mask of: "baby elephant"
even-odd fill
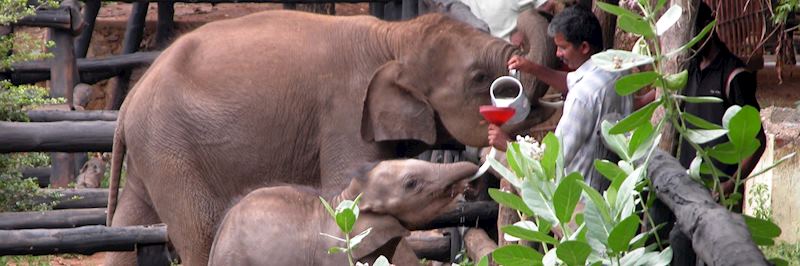
[[[76,179],[76,188],[99,188],[102,180],[104,176],[106,169],[106,163],[101,155],[97,154],[86,162],[81,169],[79,174]]]
[[[476,165],[466,162],[443,164],[436,164],[418,160],[409,159],[386,161],[367,167],[356,174],[347,188],[339,194],[327,199],[334,208],[344,199],[353,199],[361,193],[360,214],[351,236],[371,227],[372,231],[356,248],[352,256],[359,261],[372,264],[381,255],[385,255],[394,265],[419,265],[419,260],[403,239],[409,232],[429,222],[438,215],[452,207],[454,200],[466,187],[468,179],[478,170]],[[209,259],[209,265],[348,265],[345,254],[326,254],[329,247],[344,245],[319,233],[342,236],[337,225],[322,205],[317,193],[307,188],[292,186],[282,186],[258,189],[248,194],[228,211],[217,232]]]

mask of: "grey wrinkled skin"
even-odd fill
[[[456,196],[465,189],[467,179],[477,171],[477,166],[466,162],[447,164],[438,164],[410,159],[406,160],[384,161],[360,177],[353,178],[349,186],[336,196],[328,199],[334,209],[345,199],[351,200],[361,193],[359,217],[350,236],[352,237],[371,227],[370,233],[360,243],[353,253],[354,259],[371,264],[381,255],[386,256],[395,265],[419,265],[418,259],[402,237],[408,235],[410,229],[428,222],[452,205]],[[323,206],[317,194],[297,187],[279,186],[258,189],[250,193],[228,211],[215,237],[208,265],[348,265],[345,254],[327,254],[328,248],[336,246],[340,247],[344,244],[320,233],[344,238],[336,223]]]
[[[338,17],[288,11],[268,11],[233,19],[209,23],[179,38],[159,56],[128,95],[121,109],[115,134],[109,197],[109,225],[120,226],[165,223],[169,228],[169,237],[185,265],[206,265],[215,229],[230,203],[254,188],[277,183],[305,185],[328,191],[341,191],[350,183],[346,173],[362,163],[401,157],[397,150],[420,151],[431,145],[456,141],[469,146],[487,146],[487,127],[478,111],[479,106],[490,104],[488,89],[492,80],[507,73],[506,61],[519,50],[504,41],[441,14],[431,14],[403,22],[385,22],[369,16]],[[554,110],[535,105],[524,123],[504,127],[510,133],[547,119]],[[556,57],[546,49],[553,42],[542,36],[530,36],[532,48],[528,57],[538,62],[547,57]],[[526,95],[534,102],[546,92],[532,77],[522,77]],[[130,265],[136,262],[133,253],[110,253],[105,265]],[[116,201],[123,156],[127,161],[125,189]],[[525,27],[546,31],[546,21],[535,19]]]

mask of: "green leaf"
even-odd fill
[[[631,52],[644,56],[650,57],[652,54],[645,38],[644,37],[640,37],[635,43],[632,48]]]
[[[759,113],[754,107],[748,105],[744,107],[732,117],[727,128],[728,128],[728,137],[731,143],[738,148],[747,148],[752,146],[751,142],[757,142],[756,136],[761,129],[761,121]]]
[[[489,259],[488,255],[482,257],[477,265],[478,266],[489,266]]]
[[[339,247],[330,247],[327,252],[328,254],[332,254],[343,253],[347,251],[345,248]]]
[[[722,127],[721,126],[710,122],[687,112],[681,112],[681,114],[684,120],[689,123],[701,129],[722,129]]]
[[[549,178],[556,178],[556,167],[560,146],[559,141],[556,137],[552,132],[548,132],[542,141],[545,146],[545,150],[542,156],[541,163],[543,170],[544,168],[545,175]]]
[[[601,132],[602,136],[607,144],[607,147],[616,153],[623,160],[630,160],[630,156],[627,152],[627,141],[624,135],[620,134],[609,134],[610,130],[615,126],[607,121],[603,121],[601,125]]]
[[[588,243],[577,241],[566,241],[560,244],[559,243],[556,253],[558,258],[568,265],[584,265],[588,257],[591,253],[592,250]]]
[[[581,187],[577,184],[577,180],[582,180],[581,174],[577,172],[573,172],[566,177],[562,179],[553,196],[553,201],[556,217],[563,223],[568,223],[571,219],[576,205],[580,199],[581,191]]]
[[[677,91],[683,89],[687,83],[688,79],[688,70],[684,70],[678,73],[668,75],[664,77],[664,82],[659,86],[673,91]],[[675,95],[678,96],[683,96],[681,95]]]
[[[609,130],[609,134],[618,134],[625,133],[634,129],[640,126],[645,123],[649,122],[655,110],[661,104],[661,100],[652,102],[644,107],[641,108],[627,117],[620,121]]]
[[[759,246],[771,246],[775,244],[774,240],[771,238],[764,237],[760,236],[752,236],[752,239],[755,244]]]
[[[711,96],[702,96],[692,97],[680,95],[675,95],[674,97],[688,103],[720,103],[724,101],[720,98]]]
[[[688,173],[691,178],[696,181],[700,183],[702,183],[700,172],[700,170],[702,163],[702,157],[698,154],[692,161],[688,170]]]
[[[700,129],[688,129],[686,133],[683,137],[694,143],[698,144],[702,144],[716,139],[723,136],[728,132],[724,129],[714,129],[710,130]]]
[[[619,264],[622,266],[637,265],[637,261],[638,262],[642,261],[642,258],[646,251],[645,248],[637,248],[627,253],[620,259]]]
[[[502,226],[501,231],[512,236],[525,240],[530,241],[536,241],[544,243],[552,244],[554,245],[558,243],[558,240],[546,234],[536,231],[531,230],[514,225]]]
[[[596,2],[597,7],[607,12],[619,17],[624,16],[632,17],[633,18],[641,19],[643,18],[639,15],[621,7],[617,5],[614,5],[601,2]]]
[[[615,180],[618,178],[623,178],[628,175],[620,168],[615,164],[607,160],[602,160],[596,159],[594,162],[595,169],[602,175],[611,181]]]
[[[655,36],[653,30],[648,22],[641,19],[628,16],[618,16],[617,26],[624,31],[642,36],[646,38],[651,38]]]
[[[674,56],[683,51],[693,46],[697,43],[702,40],[704,40],[705,36],[713,29],[716,24],[716,20],[714,20],[705,27],[704,27],[702,31],[688,42],[682,46],[672,51],[665,55],[666,57],[670,57]]]
[[[503,205],[513,209],[519,211],[528,216],[533,216],[534,214],[533,212],[525,203],[520,197],[512,193],[502,191],[498,189],[493,188],[489,188],[488,192],[491,198],[495,201]]]
[[[779,258],[770,258],[768,261],[774,265],[777,266],[789,266],[789,262],[783,259]]]
[[[493,259],[499,264],[507,266],[521,266],[542,265],[542,257],[544,256],[534,249],[526,246],[516,245],[507,245],[497,249],[492,252]]]
[[[607,203],[599,193],[593,188],[587,184],[582,180],[578,180],[577,183],[583,190],[589,198],[594,204],[598,211],[602,217],[604,222],[610,223],[611,219],[609,207]],[[584,217],[585,220],[585,214]]]
[[[615,89],[618,94],[622,96],[626,96],[636,92],[642,88],[653,83],[659,76],[659,74],[655,72],[651,71],[641,72],[627,75],[621,78],[616,82]]]
[[[671,248],[672,247],[667,247],[667,248],[660,252],[658,256],[653,259],[655,260],[651,260],[649,266],[663,266],[670,265],[671,262],[673,257],[673,252]]]
[[[649,139],[653,136],[654,129],[651,123],[647,122],[638,127],[634,132],[631,138],[628,149],[628,154],[635,154],[637,150],[642,145],[647,143]],[[639,159],[634,156],[633,160]]]
[[[759,236],[769,238],[773,238],[778,237],[781,233],[781,228],[770,221],[754,217],[747,215],[742,215],[747,225],[749,230],[753,236]]]
[[[352,230],[356,219],[356,215],[354,213],[352,209],[345,209],[340,212],[337,212],[335,219],[337,224],[342,232],[349,234]]]
[[[346,241],[347,240],[328,234],[324,233],[320,233],[320,235],[322,235],[338,241],[341,242],[345,243]]]
[[[391,265],[388,260],[385,256],[381,255],[373,264],[373,266],[391,266]],[[486,258],[485,256],[484,258]]]
[[[526,173],[521,166],[522,163],[524,163],[521,157],[521,151],[520,153],[519,143],[515,142],[511,142],[507,147],[506,158],[508,165],[511,169],[517,176],[522,177],[526,176]]]
[[[658,4],[657,2],[655,9],[654,7],[654,13],[658,13],[665,5],[667,1],[665,0],[658,0]]]
[[[370,227],[360,233],[354,237],[350,239],[350,247],[349,247],[351,250],[356,248],[359,243],[367,236],[369,235],[372,229],[372,227]]]
[[[337,217],[336,216],[334,211],[330,205],[324,198],[320,197],[319,197],[324,207],[331,216],[333,218]]]
[[[501,175],[501,177],[505,179],[515,187],[522,187],[523,180],[517,177],[512,171],[507,168],[501,163],[491,157],[487,157],[486,161],[497,173]]]
[[[610,49],[608,50],[594,54],[591,58],[593,63],[598,67],[609,72],[614,72],[625,71],[638,66],[652,63],[654,58],[629,51]]]
[[[608,243],[611,250],[617,253],[620,253],[626,251],[631,240],[636,234],[639,228],[640,222],[638,215],[631,215],[623,220],[613,228],[609,235]]]
[[[558,223],[552,203],[553,200],[543,194],[543,189],[539,183],[534,183],[531,179],[526,179],[522,188],[521,195],[526,205],[533,211],[535,215],[545,220],[550,224],[556,224]]]
[[[662,15],[656,23],[656,33],[659,37],[664,33],[670,28],[680,19],[683,9],[678,5],[673,5]]]
[[[727,109],[723,116],[722,125],[725,129],[729,128],[729,123],[732,118],[741,110],[741,106],[736,105],[732,105]]]
[[[747,143],[748,146],[744,147],[737,147],[730,142],[727,142],[716,145],[708,151],[708,155],[717,160],[724,163],[729,164],[735,164],[739,163],[754,153],[760,146],[760,142],[756,140],[755,141]]]

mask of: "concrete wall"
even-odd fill
[[[752,206],[748,204],[754,196],[753,187],[757,184],[764,184],[767,189],[766,195],[771,199],[763,207],[771,208],[773,220],[782,228],[782,233],[778,240],[794,243],[800,242],[800,155],[796,155],[778,166],[750,180],[746,184],[745,213],[752,215],[758,206]],[[800,144],[800,113],[797,109],[769,107],[761,111],[761,115],[767,137],[766,149],[753,173],[757,173],[770,166],[782,158],[798,151]]]

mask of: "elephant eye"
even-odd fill
[[[473,81],[480,84],[486,82],[488,77],[485,73],[481,72],[475,72],[477,73],[473,74]]]
[[[411,190],[416,188],[418,184],[417,180],[415,179],[409,179],[405,181],[404,186],[406,190]]]

